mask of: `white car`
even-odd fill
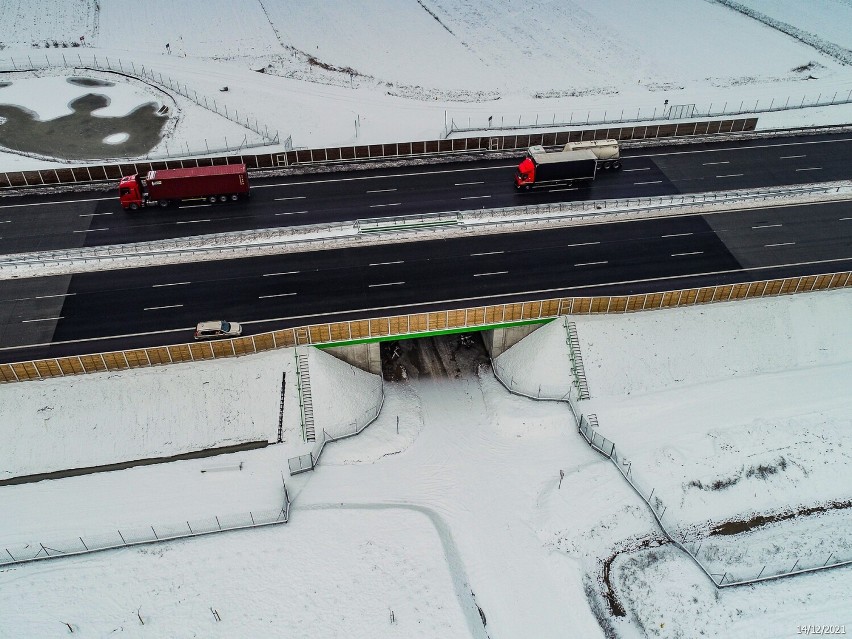
[[[211,339],[237,337],[241,335],[242,331],[242,327],[239,323],[223,321],[205,321],[198,324],[196,328],[194,336],[196,340],[205,339]]]

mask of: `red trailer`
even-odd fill
[[[120,201],[124,209],[136,210],[147,205],[157,205],[164,207],[186,200],[195,200],[202,199],[212,203],[218,202],[235,201],[249,195],[249,184],[245,164],[226,165],[177,169],[151,170],[143,180],[139,175],[133,175],[122,178],[119,185],[119,193]]]

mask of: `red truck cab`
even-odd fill
[[[137,210],[145,205],[142,183],[138,175],[131,175],[121,179],[119,186],[119,197],[121,205],[125,209]]]
[[[528,156],[518,165],[518,170],[515,176],[515,185],[517,189],[529,188],[535,181],[535,165],[532,159]]]

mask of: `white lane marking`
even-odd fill
[[[661,238],[681,237],[694,235],[693,234],[692,232],[684,232],[686,233],[682,233],[670,234],[662,235]]]
[[[370,284],[369,287],[378,287],[391,286],[402,285],[406,283],[404,281],[400,281],[398,282],[394,282],[375,284]]]
[[[579,190],[579,187],[565,187],[567,188],[549,189],[548,192],[573,191]]]
[[[152,285],[152,288],[161,287],[166,287],[183,285],[187,285],[191,283],[192,282],[187,281],[185,282],[170,283],[162,284],[156,284]]]
[[[637,182],[633,184],[635,185],[639,185],[654,184],[662,183],[662,180],[657,180],[655,181]]]
[[[157,310],[173,308],[178,308],[183,306],[183,304],[177,304],[175,305],[170,305],[154,307],[147,307],[143,308],[144,311]]]
[[[492,272],[486,273],[474,274],[473,277],[488,276],[494,276],[499,275],[506,274],[509,272],[507,271],[500,271],[498,272]]]
[[[274,198],[274,201],[297,200],[295,199],[306,199],[306,196],[293,196],[291,197]],[[252,187],[255,188],[257,187]]]
[[[766,247],[775,247],[782,246],[795,245],[795,242],[785,242],[784,243],[780,243],[768,244],[764,246]]]
[[[80,217],[91,217],[103,215],[112,215],[115,213],[111,212],[107,212],[105,213],[98,213],[80,214]]]
[[[389,204],[382,204],[370,205],[370,208],[376,208],[387,207],[398,206],[402,204],[400,203],[391,203]]]
[[[0,209],[7,208],[15,208],[29,206],[39,206],[74,203],[81,202],[90,202],[114,200],[116,198],[111,197],[107,198],[98,198],[74,200],[62,201],[41,202],[9,205],[4,205],[0,206]]]
[[[589,285],[582,285],[520,291],[495,295],[491,294],[459,298],[437,300],[385,306],[348,309],[344,311],[337,311],[244,321],[239,324],[247,325],[307,319],[340,315],[342,312],[363,313],[372,313],[402,308],[409,308],[447,304],[454,304],[485,300],[493,300],[521,295],[537,295],[587,289]],[[196,327],[195,326],[139,333],[115,335],[22,345],[0,347],[0,351],[6,351],[98,341],[174,333],[184,333]],[[851,255],[824,260],[769,265],[696,273],[689,277],[703,277],[807,266],[814,266],[846,262],[852,259]],[[618,281],[602,283],[598,286],[622,286],[676,280],[686,277],[680,274],[660,277]]]
[[[296,274],[300,273],[300,271],[291,271],[287,272],[280,272],[263,274],[262,276],[264,277],[273,276],[278,276]]]
[[[484,184],[484,181],[475,181],[473,182],[469,182],[455,183],[455,186],[472,185]]]
[[[45,321],[57,321],[61,319],[65,316],[60,316],[58,317],[44,318],[36,319],[22,320],[22,323],[36,322]]]
[[[671,257],[686,256],[694,255],[703,254],[703,251],[695,251],[693,252],[688,252],[675,254],[671,254]]]
[[[276,216],[291,215],[308,213],[310,211],[304,210],[302,211],[295,211],[289,212],[275,213],[274,215]]]
[[[298,294],[296,293],[280,293],[282,294],[277,294],[265,295],[259,296],[258,299],[274,298],[288,296],[294,296]]]
[[[40,299],[47,299],[63,297],[76,295],[76,293],[66,293],[64,294],[57,294],[51,295],[37,296],[29,298],[12,298],[8,300],[1,300],[4,301],[14,302],[21,301],[26,301]]]
[[[202,220],[198,220],[178,221],[174,223],[176,224],[183,224],[202,223],[209,222],[212,220],[208,219],[200,219]]]
[[[0,223],[10,223],[13,221],[11,220],[6,220],[4,221],[0,221]]]
[[[719,161],[717,162],[710,162],[702,163],[703,166],[720,165],[724,164],[728,164],[731,162],[727,161]]]
[[[603,265],[608,263],[608,261],[596,261],[598,262],[578,263],[574,264],[575,267],[580,267],[596,265]]]
[[[105,231],[110,229],[108,228],[90,228],[92,229],[80,230],[75,230],[72,232],[77,233],[83,233],[101,231]]]
[[[753,226],[750,228],[754,229],[769,228],[780,227],[783,225],[780,223],[776,224],[772,224],[760,225]]]
[[[367,190],[366,193],[374,193],[389,192],[393,192],[398,190],[395,188],[391,188],[389,189],[385,189]]]
[[[663,157],[677,155],[724,152],[731,151],[739,151],[755,149],[763,149],[802,146],[831,143],[846,143],[852,141],[852,138],[836,138],[838,139],[807,141],[800,141],[742,147],[738,147],[722,148],[709,150],[705,149],[682,151],[674,151],[657,154],[638,155],[630,156],[633,159],[643,157]]]
[[[470,254],[470,256],[482,256],[491,255],[502,254],[505,252],[503,251],[492,251],[490,252],[486,252]]]
[[[846,217],[842,218],[839,218],[839,221],[845,221],[852,220],[852,217]]]
[[[378,263],[370,263],[369,266],[377,266],[388,265],[401,264],[405,262],[403,260],[399,260],[397,261],[393,261]]]
[[[822,167],[810,167],[808,168],[800,168],[796,169],[797,172],[804,171],[822,170]]]
[[[641,168],[623,169],[623,173],[624,172],[646,171],[651,169],[651,167],[643,167]]]
[[[739,174],[731,174],[721,175],[717,175],[716,178],[720,178],[739,177],[744,175],[741,173]]]
[[[211,207],[214,205],[207,203],[203,204],[194,204],[184,205],[180,208],[188,209],[201,208]]]
[[[433,175],[455,173],[460,173],[487,170],[503,170],[509,168],[517,168],[518,164],[514,163],[507,165],[501,165],[489,167],[479,167],[463,169],[428,171],[411,173],[395,174],[380,176],[370,176],[342,178],[321,180],[315,180],[300,182],[256,185],[251,188],[256,189],[279,187],[296,186],[310,184],[316,184],[381,179],[427,175]]]
[[[460,199],[464,200],[475,199],[482,199],[489,198],[492,196],[490,195],[484,195],[480,196],[468,196],[460,198]]]
[[[792,159],[803,158],[807,156],[805,155],[791,155],[789,156],[782,156],[778,159]]]
[[[599,245],[601,241],[596,241],[594,242],[590,242],[571,244],[565,246],[567,247],[577,247],[584,246]]]

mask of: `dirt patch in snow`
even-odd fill
[[[718,524],[711,529],[710,535],[733,535],[749,531],[771,523],[782,521],[798,517],[803,517],[832,510],[844,509],[852,507],[852,500],[834,501],[818,506],[804,508],[767,515],[755,515],[748,519],[733,520]]]

